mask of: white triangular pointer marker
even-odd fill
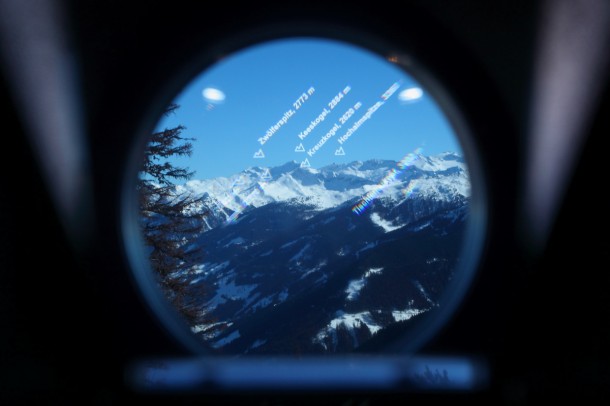
[[[268,169],[266,169],[260,177],[260,179],[265,181],[270,180],[272,179],[272,175],[270,174],[270,170]]]

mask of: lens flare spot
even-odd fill
[[[402,90],[398,95],[398,99],[403,102],[412,102],[420,99],[423,95],[423,91],[421,88],[417,87],[413,87]]]
[[[207,87],[202,90],[202,95],[205,100],[212,103],[218,103],[223,102],[226,98],[225,93],[220,90],[215,88]]]

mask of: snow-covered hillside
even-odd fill
[[[450,284],[459,255],[463,230],[468,214],[469,180],[463,160],[458,154],[447,153],[430,157],[416,155],[409,158],[409,164],[385,160],[372,160],[339,165],[335,164],[318,169],[302,168],[294,161],[275,168],[250,168],[232,177],[191,181],[177,189],[179,193],[187,192],[203,197],[202,211],[206,227],[196,243],[201,249],[201,257],[190,282],[198,298],[210,323],[191,327],[215,351],[238,354],[350,352],[381,334],[389,325],[409,325],[413,319],[432,312],[439,304],[443,293]]]

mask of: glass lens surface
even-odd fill
[[[220,354],[332,354],[381,350],[391,337],[409,331],[417,319],[438,310],[447,291],[452,289],[461,252],[469,213],[470,179],[457,136],[437,102],[420,83],[395,63],[367,50],[341,42],[321,39],[285,39],[257,45],[224,58],[191,81],[167,109],[149,140],[138,181],[140,225],[151,271],[162,296],[177,310],[203,345]]]

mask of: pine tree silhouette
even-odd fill
[[[176,127],[153,133],[144,151],[144,161],[137,185],[141,222],[145,243],[150,249],[150,263],[160,286],[168,300],[177,308],[191,326],[203,322],[201,299],[203,292],[199,284],[195,288],[190,284],[192,274],[201,255],[201,248],[193,242],[204,230],[205,224],[203,218],[206,213],[201,199],[189,193],[177,193],[174,182],[188,180],[194,173],[187,168],[174,165],[169,159],[181,156],[191,156],[193,139],[184,138],[181,134],[185,127],[180,125]],[[180,106],[172,104],[166,108],[165,115],[171,114]]]

